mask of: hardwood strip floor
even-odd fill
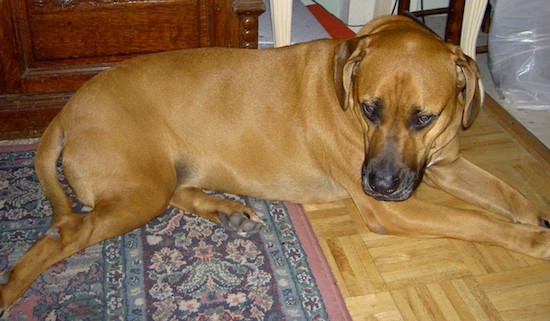
[[[550,320],[550,263],[496,247],[486,246],[464,241],[448,239],[421,239],[392,236],[382,236],[370,232],[350,199],[339,202],[303,205],[334,274],[353,320],[415,321],[438,320],[497,320],[508,321],[531,320]],[[461,133],[462,151],[466,158],[511,184],[544,210],[550,213],[550,181],[549,150],[516,122],[489,96],[485,106],[472,127]],[[417,193],[452,206],[470,206],[443,192],[422,185]]]

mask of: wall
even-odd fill
[[[381,13],[385,14],[390,12],[394,5],[394,0],[316,0],[317,3],[322,6],[349,26],[359,26],[363,25],[369,21],[375,16]],[[445,7],[448,5],[449,0],[423,0],[424,5],[424,9],[429,9]],[[411,0],[411,10],[420,10],[422,0]],[[314,2],[310,0],[300,0],[306,5],[314,4]]]

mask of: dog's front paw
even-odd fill
[[[539,231],[533,234],[532,233],[533,237],[529,243],[531,247],[531,253],[527,253],[532,256],[538,258],[548,261],[550,261],[550,230],[546,229],[539,229]]]
[[[223,213],[219,213],[219,218],[223,225],[227,228],[229,228],[236,232],[238,235],[246,237],[254,234],[259,232],[261,228],[264,224],[259,219],[255,217],[251,218],[247,213],[235,213],[229,216]]]

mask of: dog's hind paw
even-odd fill
[[[227,228],[229,228],[237,233],[238,235],[246,237],[254,234],[259,232],[262,226],[264,225],[263,222],[257,220],[251,219],[249,215],[245,213],[236,213],[228,217],[225,213],[219,213],[219,218],[223,225]]]

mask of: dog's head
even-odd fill
[[[479,71],[474,61],[462,53],[458,47],[443,42],[430,31],[413,20],[405,17],[393,16],[375,20],[360,31],[356,38],[345,41],[336,49],[334,63],[334,81],[336,93],[341,106],[345,110],[352,113],[361,124],[365,139],[365,160],[361,171],[363,188],[366,193],[378,199],[395,201],[407,199],[414,191],[422,179],[426,167],[440,161],[440,150],[454,140],[461,126],[468,127],[474,120],[481,105],[481,96],[479,92]]]

